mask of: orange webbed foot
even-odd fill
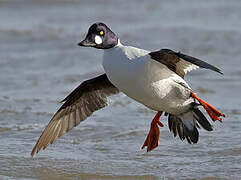
[[[151,125],[150,130],[146,139],[142,147],[142,150],[146,145],[147,147],[147,152],[148,152],[156,148],[158,145],[160,133],[158,125],[161,127],[163,127],[163,125],[160,121],[160,117],[162,113],[163,112],[158,112],[155,116],[151,123]]]
[[[214,121],[218,120],[222,122],[222,120],[220,116],[225,117],[225,114],[222,113],[218,110],[203,100],[199,98],[198,98],[196,94],[192,92],[191,95],[194,99],[198,100],[201,105],[202,105],[209,115],[212,120]]]

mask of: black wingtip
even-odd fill
[[[224,75],[224,73],[218,68],[214,66],[209,64],[211,66],[208,68],[206,68],[212,70],[222,75]],[[202,67],[205,68],[207,67]]]
[[[212,65],[201,60],[191,56],[189,56],[180,52],[176,52],[175,54],[180,58],[181,58],[198,66],[201,68],[209,69],[219,73],[223,75],[224,75],[222,71],[218,68]]]
[[[225,75],[224,74],[219,68],[217,72],[221,74],[221,75]]]

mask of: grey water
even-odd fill
[[[219,179],[241,179],[241,53],[241,0],[208,0],[198,1],[184,0],[162,1],[127,0],[117,1],[81,0],[0,0],[0,179],[85,179],[122,179],[200,179],[204,180]],[[44,150],[37,154],[34,158],[30,158],[30,153],[37,139],[53,115],[61,105],[60,101],[77,86],[83,81],[103,72],[101,64],[102,50],[78,47],[77,43],[82,40],[89,26],[98,21],[105,22],[120,38],[123,44],[131,45],[150,50],[169,48],[200,58],[222,69],[224,76],[211,71],[200,69],[188,74],[185,78],[193,89],[202,98],[219,109],[227,115],[222,124],[218,122],[212,123],[215,131],[209,132],[200,129],[200,138],[198,144],[191,145],[176,138],[169,132],[166,117],[162,117],[161,121],[165,125],[160,130],[160,146],[149,153],[140,149],[149,130],[149,125],[155,113],[142,105],[135,102],[122,94],[110,98],[110,106],[95,113],[85,121]]]

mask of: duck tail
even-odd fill
[[[212,126],[207,119],[203,114],[198,108],[196,105],[194,105],[191,110],[187,112],[177,116],[175,115],[169,114],[168,120],[169,128],[170,131],[173,132],[175,138],[178,134],[179,136],[179,137],[182,141],[186,139],[190,144],[197,143],[199,139],[199,133],[197,128],[200,128],[200,126],[204,129],[208,131],[212,131],[213,130]]]

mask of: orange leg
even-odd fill
[[[199,98],[198,98],[196,94],[192,92],[191,95],[194,99],[198,100],[201,105],[202,105],[209,115],[213,121],[220,120],[218,121],[222,121],[223,120],[219,117],[221,116],[225,117],[225,114],[222,113],[212,106],[203,100]]]
[[[160,112],[159,110],[158,112],[153,119],[151,123],[150,130],[146,139],[142,147],[142,150],[146,145],[147,147],[147,152],[151,151],[152,150],[158,146],[158,144],[160,132],[158,127],[157,124],[161,127],[163,127],[163,125],[160,121],[160,117],[162,114],[161,110]]]

